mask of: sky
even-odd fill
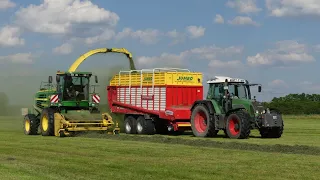
[[[54,75],[57,70],[66,70],[82,54],[92,49],[99,48],[127,48],[133,55],[137,68],[174,67],[187,68],[191,71],[202,72],[205,80],[216,75],[220,75],[248,79],[251,83],[262,83],[262,93],[256,93],[258,100],[270,100],[275,96],[281,96],[291,93],[320,93],[319,67],[320,43],[317,34],[320,29],[320,1],[316,0],[214,0],[193,0],[157,1],[137,0],[133,1],[115,0],[0,0],[0,90],[7,93],[12,104],[31,103],[33,95],[39,88],[41,81],[46,81],[49,75]],[[108,76],[119,68],[129,68],[129,64],[124,55],[118,54],[100,54],[89,57],[79,68],[83,70],[92,70],[102,76]],[[100,93],[106,93],[103,87]],[[102,87],[108,84],[104,82]]]

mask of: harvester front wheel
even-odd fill
[[[211,118],[210,115],[209,111],[205,105],[198,104],[192,111],[191,120],[191,126],[193,133],[196,137],[212,137],[217,135],[217,131],[215,129],[215,123],[214,118]]]
[[[136,125],[137,127],[136,123],[137,125],[137,119],[132,116],[126,116],[124,121],[125,129],[126,134],[136,134],[137,132]]]
[[[245,139],[249,137],[250,133],[250,117],[248,113],[243,110],[237,110],[239,111],[232,112],[228,117],[226,123],[226,133],[229,138],[236,139]]]
[[[139,116],[137,120],[137,124],[136,124],[137,129],[137,133],[140,134],[154,135],[155,133],[155,126],[152,120],[153,119],[145,119],[145,117],[143,116]]]
[[[39,121],[34,114],[27,114],[26,116],[25,114],[24,121],[24,134],[27,135],[37,135],[38,133]]]
[[[42,136],[54,136],[54,110],[50,108],[45,108],[47,109],[43,109],[40,119],[41,131]]]

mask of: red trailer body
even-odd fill
[[[153,82],[152,84],[146,85],[142,84],[138,85],[133,85],[133,83],[129,83],[129,85],[115,85],[114,83],[107,87],[108,95],[108,101],[111,112],[116,113],[136,115],[143,115],[147,114],[149,115],[156,116],[161,119],[166,120],[173,126],[174,130],[178,130],[179,127],[191,127],[190,122],[191,111],[190,110],[194,102],[198,100],[203,100],[203,86],[198,84],[194,85],[190,83],[186,85],[165,85],[158,83]],[[120,76],[118,76],[118,80]]]

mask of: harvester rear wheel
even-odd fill
[[[198,137],[212,137],[217,135],[217,131],[215,129],[215,122],[214,118],[211,118],[209,112],[209,111],[205,105],[198,104],[194,109],[193,109],[191,117],[191,127],[194,135]]]
[[[41,132],[42,136],[54,136],[54,110],[50,108],[46,108],[45,110],[44,108],[41,114],[40,120],[41,128]]]
[[[228,116],[226,124],[226,132],[228,137],[234,139],[245,139],[249,137],[250,133],[250,117],[248,113],[243,110],[239,110],[234,112],[233,112]]]
[[[124,121],[125,129],[126,134],[136,134],[137,132],[137,127],[136,129],[137,125],[136,126],[137,122],[137,119],[132,116],[126,116]]]
[[[25,114],[24,121],[24,134],[27,135],[37,135],[38,133],[39,121],[34,114],[27,114],[26,116]]]
[[[144,116],[139,116],[137,120],[137,124],[136,125],[137,129],[137,133],[140,134],[154,135],[155,133],[155,126],[152,120],[153,119],[145,119]]]

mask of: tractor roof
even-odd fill
[[[215,77],[207,81],[207,84],[222,83],[224,83],[227,78],[228,83],[229,82],[236,83],[241,83],[248,84],[248,81],[244,79],[238,78],[233,78],[225,76],[215,76]]]

